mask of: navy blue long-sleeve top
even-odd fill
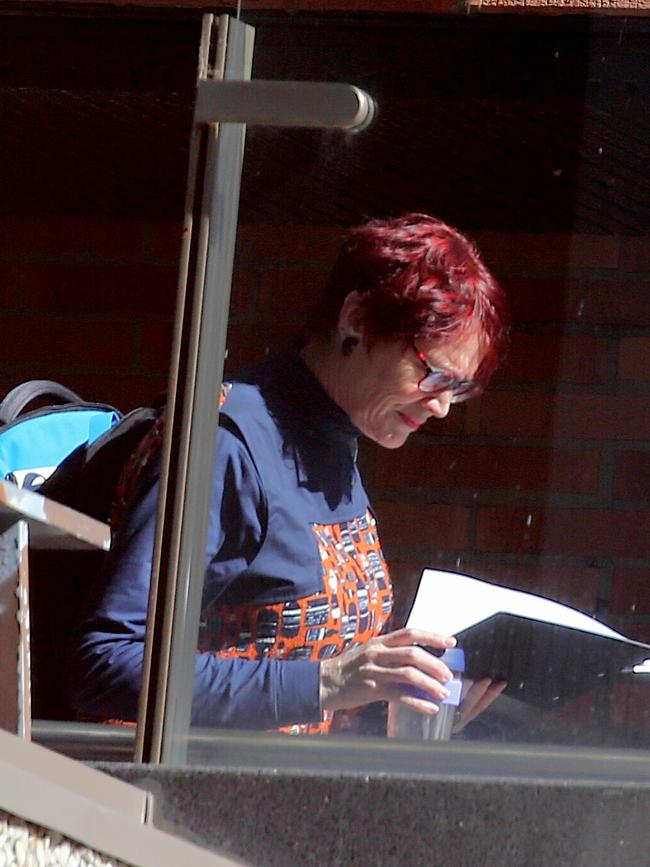
[[[258,365],[227,386],[218,427],[206,550],[202,625],[195,662],[192,720],[197,725],[265,728],[320,721],[319,660],[380,631],[391,610],[390,586],[365,492],[354,459],[358,432],[343,411],[328,397],[295,350],[289,350]],[[159,454],[145,466],[100,575],[95,582],[81,624],[73,636],[68,667],[68,699],[76,711],[87,716],[133,720],[136,716],[141,675],[160,468]]]

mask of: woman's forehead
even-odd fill
[[[447,367],[461,378],[471,378],[471,376],[479,366],[486,350],[484,335],[480,327],[470,329],[457,332],[442,339],[421,339],[417,341],[418,347],[433,366],[440,366]]]

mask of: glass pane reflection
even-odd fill
[[[254,77],[351,81],[376,97],[380,110],[374,125],[359,136],[303,130],[248,130],[228,363],[231,372],[281,348],[300,331],[324,286],[345,229],[367,218],[419,210],[436,214],[469,234],[506,290],[513,308],[512,350],[489,391],[481,399],[454,407],[446,419],[431,419],[397,452],[361,439],[358,458],[393,577],[396,599],[391,624],[403,624],[423,566],[451,569],[553,598],[592,614],[632,638],[650,642],[646,594],[650,553],[642,525],[647,522],[648,377],[643,359],[649,313],[647,298],[647,133],[640,120],[647,95],[640,60],[648,29],[638,22],[612,19],[464,19],[421,17],[327,19],[301,14],[290,21],[270,16],[253,21],[257,28]],[[647,747],[649,683],[643,675],[624,675],[540,714],[504,694],[463,731],[462,738],[492,741]],[[341,719],[340,731],[383,736],[387,706],[374,704]]]

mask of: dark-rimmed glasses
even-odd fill
[[[450,375],[448,371],[443,368],[432,367],[425,356],[412,340],[411,344],[413,349],[426,371],[425,375],[418,381],[418,389],[425,394],[435,394],[447,391],[452,391],[451,403],[457,403],[465,401],[481,393],[482,387],[480,383],[474,380],[459,380]]]

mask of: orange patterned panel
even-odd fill
[[[366,641],[380,633],[391,613],[392,603],[391,583],[379,542],[374,516],[368,511],[360,518],[332,525],[313,524],[322,564],[323,591],[289,602],[257,606],[217,606],[204,612],[204,629],[201,636],[201,650],[215,650],[218,656],[228,658],[260,659],[264,657],[319,660],[336,655],[346,648]],[[332,715],[328,713],[321,724],[289,726],[282,731],[306,733],[328,732]]]

